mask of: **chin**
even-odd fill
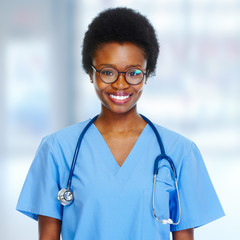
[[[117,108],[108,108],[108,110],[114,114],[127,114],[131,112],[132,110],[133,112],[135,108],[136,110],[136,105],[133,106],[129,108],[122,107],[121,109],[121,107]]]

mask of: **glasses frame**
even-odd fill
[[[145,76],[147,76],[147,73],[143,72],[141,69],[137,68],[130,68],[126,71],[122,72],[123,71],[118,71],[116,68],[112,67],[104,67],[99,70],[97,69],[92,65],[90,65],[94,71],[95,71],[99,73],[99,78],[100,76],[101,81],[107,84],[111,84],[117,81],[119,77],[119,74],[124,74],[125,81],[129,84],[132,85],[137,85],[141,83],[144,79]],[[126,78],[126,73],[130,70],[132,69],[136,69],[139,70],[143,73],[143,77],[141,81],[139,83],[133,84],[128,82]],[[116,70],[118,74],[116,80],[115,80],[112,82],[105,82],[101,77],[101,73],[100,75],[101,71],[105,68],[112,68]]]

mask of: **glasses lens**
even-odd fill
[[[143,79],[144,75],[142,71],[143,70],[137,69],[129,69],[126,73],[126,78],[127,82],[129,82],[131,84],[136,84],[140,83]]]
[[[118,73],[116,70],[116,69],[109,67],[105,67],[101,69],[100,72],[100,77],[102,80],[103,81],[106,83],[111,83],[115,81],[117,79]]]

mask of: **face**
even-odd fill
[[[125,74],[119,74],[118,79],[114,83],[108,84],[103,82],[100,78],[98,72],[93,71],[93,72],[90,76],[95,88],[95,90],[102,104],[102,110],[110,111],[114,113],[126,113],[132,110],[136,109],[136,104],[142,94],[144,82],[146,81],[146,75],[142,82],[137,85],[131,85],[125,81]],[[104,67],[113,67],[119,71],[124,72],[131,68],[136,68],[140,69],[144,72],[146,72],[147,61],[144,55],[143,50],[134,44],[130,43],[125,43],[121,44],[116,42],[106,43],[96,50],[93,60],[93,65],[97,70],[101,70]]]

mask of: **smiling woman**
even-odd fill
[[[97,94],[102,104],[102,110],[117,113],[125,113],[131,110],[136,112],[136,104],[141,95],[143,88],[143,82],[144,78],[146,79],[143,74],[146,70],[147,61],[145,58],[143,50],[134,44],[128,42],[124,43],[113,42],[107,43],[102,46],[101,49],[97,49],[93,61],[93,65],[97,68],[101,69],[99,74],[90,73],[90,79],[92,79]],[[118,71],[121,71],[120,75]]]
[[[94,240],[110,240],[134,239],[139,240],[170,239],[170,232],[173,232],[173,240],[193,240],[193,229],[225,215],[209,177],[199,150],[193,142],[180,135],[153,123],[137,112],[137,104],[148,78],[154,74],[159,49],[159,45],[153,28],[147,19],[139,13],[127,8],[108,9],[98,15],[90,25],[84,39],[82,55],[83,66],[90,79],[101,103],[101,113],[90,121],[86,121],[61,130],[44,138],[40,146],[30,169],[18,202],[17,210],[39,221],[39,232],[41,240],[59,240],[61,234],[63,240],[83,239]]]

